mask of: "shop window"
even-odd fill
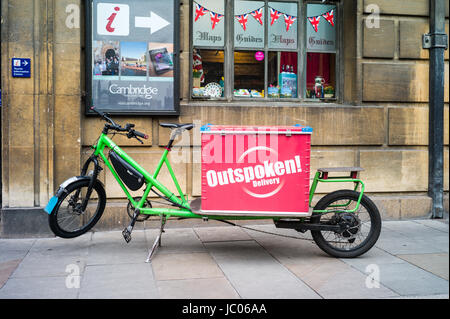
[[[324,4],[307,4],[307,35],[306,74],[306,98],[317,99],[334,99],[336,96],[336,6]]]
[[[338,84],[336,80],[337,42],[336,30],[338,25],[337,15],[338,1],[310,1],[281,0],[277,1],[259,0],[194,0],[192,6],[192,94],[193,98],[238,99],[335,99]]]
[[[264,97],[264,60],[262,56],[264,52],[258,51],[234,51],[234,97],[252,97],[259,98]]]

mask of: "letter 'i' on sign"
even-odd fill
[[[100,35],[128,36],[130,31],[130,10],[128,5],[121,4],[105,3],[99,3],[97,6],[97,33]]]

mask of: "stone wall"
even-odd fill
[[[367,185],[367,191],[375,196],[385,218],[399,218],[427,215],[431,201],[427,198],[428,146],[428,51],[421,49],[421,35],[427,32],[428,0],[402,1],[360,0],[344,2],[343,8],[345,31],[341,61],[343,65],[343,104],[275,102],[277,103],[195,102],[189,100],[189,2],[184,0],[181,9],[181,116],[168,118],[155,117],[117,116],[117,122],[134,122],[137,129],[151,136],[144,145],[119,137],[115,140],[145,168],[152,169],[160,156],[168,139],[168,130],[159,127],[159,122],[165,121],[225,124],[272,125],[308,124],[313,127],[311,169],[326,166],[363,166],[366,170],[361,174]],[[57,186],[68,177],[79,174],[80,167],[89,154],[89,147],[99,135],[102,125],[101,120],[84,116],[84,0],[3,0],[2,7],[2,179],[2,205],[5,210],[12,208],[41,208],[45,205]],[[181,150],[186,151],[188,161],[173,164],[182,188],[191,197],[200,196],[199,132],[188,137],[194,146],[186,146],[186,139],[179,141],[171,156],[180,160]],[[104,171],[101,179],[106,183],[108,197],[113,201],[103,220],[105,228],[116,227],[126,221],[126,217],[115,217],[118,206],[123,216],[124,196],[110,174]],[[32,79],[11,78],[11,57],[27,57],[32,59]],[[448,84],[448,50],[446,54],[445,163],[445,188],[448,194],[449,131]],[[366,10],[367,4],[377,4],[381,10],[380,28],[370,29],[364,23],[371,13]],[[76,14],[71,3],[80,9],[80,28],[76,24]],[[161,181],[170,185],[170,177],[162,170]],[[324,193],[332,189],[328,185],[317,191]]]

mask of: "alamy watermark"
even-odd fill
[[[71,289],[79,289],[80,287],[81,278],[80,271],[80,266],[76,264],[70,264],[66,266],[65,272],[68,273],[68,274],[65,281],[66,288]]]
[[[365,271],[368,274],[365,281],[365,284],[368,289],[379,288],[380,288],[380,269],[378,265],[374,264],[370,264],[366,266]]]

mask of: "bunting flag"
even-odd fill
[[[248,21],[248,14],[243,14],[245,15],[240,15],[236,16],[236,17],[238,21],[242,27],[245,32],[246,30],[246,25]]]
[[[212,26],[213,31],[214,29],[218,22],[219,23],[224,16],[224,15],[210,11],[211,20]]]
[[[334,26],[334,10],[329,10],[331,11],[327,12],[326,13],[322,15],[326,21],[330,23],[333,28]]]
[[[314,17],[308,17],[308,19],[313,27],[316,33],[317,31],[318,33],[318,27],[320,20],[321,16],[318,16]]]
[[[296,18],[296,17],[285,14],[284,13],[284,17],[286,25],[286,32],[288,32],[291,25],[295,22]]]
[[[262,17],[263,13],[263,9],[262,7],[256,10],[251,12],[251,15],[261,24],[259,25],[263,25]]]
[[[196,16],[195,17],[195,22],[197,22],[197,21],[200,17],[205,15],[209,10],[208,10],[200,5],[201,4],[196,3],[195,12]]]
[[[270,8],[271,24],[271,26],[277,21],[281,14],[282,13],[272,8]]]
[[[194,22],[197,22],[198,19],[204,16],[209,12],[213,31],[216,26],[221,20],[224,16],[224,15],[212,11],[204,7],[195,1],[193,1],[195,4],[195,15]],[[262,27],[263,23],[263,14],[264,6],[257,9],[243,14],[237,15],[235,17],[242,27],[245,32],[247,28],[248,18],[249,13]],[[269,6],[268,7],[270,10],[270,24],[271,26],[283,15],[286,27],[286,32],[288,32],[290,28],[294,23],[296,21],[297,17],[277,10]],[[334,14],[335,9],[332,9],[317,16],[307,17],[313,28],[315,32],[318,32],[319,24],[322,17],[333,27],[335,26],[334,19]]]

